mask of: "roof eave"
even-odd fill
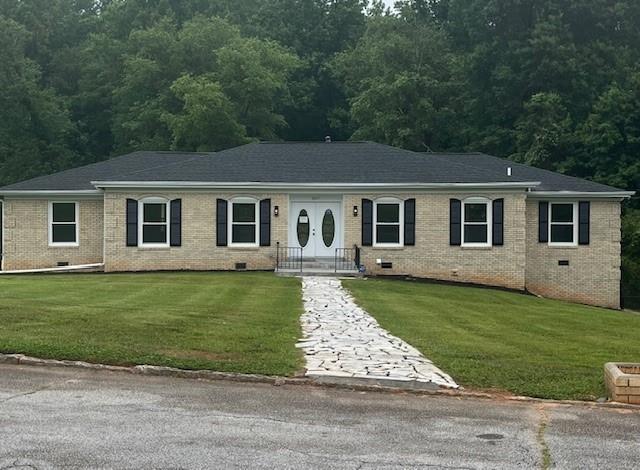
[[[173,181],[92,181],[93,186],[102,189],[116,188],[127,189],[136,188],[145,189],[149,188],[170,189],[242,189],[258,190],[260,189],[277,190],[349,190],[357,189],[364,190],[408,190],[413,189],[417,190],[432,189],[518,189],[522,190],[539,186],[541,182],[500,182],[478,183],[354,183],[297,183],[275,182],[195,182]]]
[[[603,198],[623,199],[632,197],[635,193],[635,191],[598,191],[600,192],[592,191],[532,191],[528,193],[528,197],[533,198],[581,198],[579,197],[592,199]]]
[[[90,190],[0,190],[0,196],[19,197],[80,197],[85,198],[98,197],[102,197],[103,191],[99,189],[94,189]]]

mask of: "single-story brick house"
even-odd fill
[[[370,274],[396,274],[490,285],[524,290],[550,297],[615,308],[620,306],[620,202],[632,193],[478,153],[418,153],[369,142],[330,142],[322,143],[254,143],[214,153],[153,152],[142,151],[0,188],[3,271],[102,263],[105,271],[277,269],[296,259],[354,260]]]

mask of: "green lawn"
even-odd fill
[[[378,320],[381,326],[415,346],[462,385],[473,388],[496,388],[528,396],[563,399],[594,399],[605,395],[602,366],[609,361],[640,361],[640,315],[589,307],[496,290],[394,280],[345,280],[344,285],[351,290],[360,304]]]
[[[10,276],[0,276],[0,352],[20,353],[46,358],[79,360],[120,365],[145,364],[163,365],[192,369],[203,368],[221,371],[286,375],[292,375],[302,367],[302,357],[294,345],[300,335],[299,318],[302,308],[299,279],[278,277],[267,273],[147,273],[141,274],[89,274]]]

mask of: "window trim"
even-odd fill
[[[373,201],[373,223],[372,246],[377,247],[404,247],[404,200],[393,197],[386,197],[384,198],[379,198]],[[399,216],[398,223],[380,223],[380,225],[399,225],[399,243],[393,243],[377,242],[377,228],[378,224],[377,217],[377,208],[378,204],[397,204],[399,207]]]
[[[169,199],[162,197],[147,197],[142,199],[138,200],[138,246],[146,248],[166,248],[170,246],[170,203]],[[166,241],[165,243],[144,243],[144,225],[165,225]],[[160,222],[144,222],[144,204],[165,204],[165,213],[166,215],[164,224]]]
[[[548,246],[557,247],[574,247],[578,246],[579,223],[578,222],[578,201],[565,201],[557,202],[549,201],[548,208]],[[552,242],[552,225],[573,225],[573,242]],[[572,223],[562,222],[552,222],[552,209],[553,205],[572,205],[573,210],[572,213]]]
[[[258,198],[248,197],[237,197],[228,200],[228,226],[227,230],[228,234],[228,246],[233,247],[259,247],[259,233],[260,225],[259,227],[260,206]],[[254,242],[250,243],[244,242],[233,242],[233,228],[234,224],[233,219],[233,204],[247,204],[249,203],[254,204],[255,212],[254,220],[253,224],[255,228],[254,235]],[[235,225],[253,225],[249,222],[236,222]]]
[[[49,247],[79,247],[79,205],[78,201],[66,200],[54,200],[48,202],[48,243]],[[75,220],[74,222],[55,222],[56,225],[75,225],[75,242],[53,242],[53,205],[61,203],[68,204],[74,204]]]
[[[493,203],[491,199],[484,197],[470,197],[461,201],[461,247],[493,247],[493,235],[492,231],[493,223],[493,214],[492,209]],[[465,225],[486,225],[487,229],[487,242],[482,243],[480,242],[465,242]],[[465,207],[468,203],[470,205],[481,204],[485,204],[486,208],[486,222],[466,222],[466,214]]]

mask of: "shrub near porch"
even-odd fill
[[[292,375],[302,367],[302,358],[294,346],[300,335],[299,319],[302,309],[299,279],[282,278],[266,273],[147,273],[143,274],[85,274],[18,276],[0,276],[0,353],[19,353],[46,358],[78,360],[119,365],[150,364],[193,369],[211,369],[221,371],[283,375]]]
[[[467,287],[396,280],[369,279],[344,281],[345,286],[350,289],[359,303],[378,320],[382,327],[416,347],[461,385],[473,388],[496,388],[518,394],[543,398],[592,400],[605,395],[603,367],[607,361],[640,362],[640,315],[585,306],[492,289]]]

